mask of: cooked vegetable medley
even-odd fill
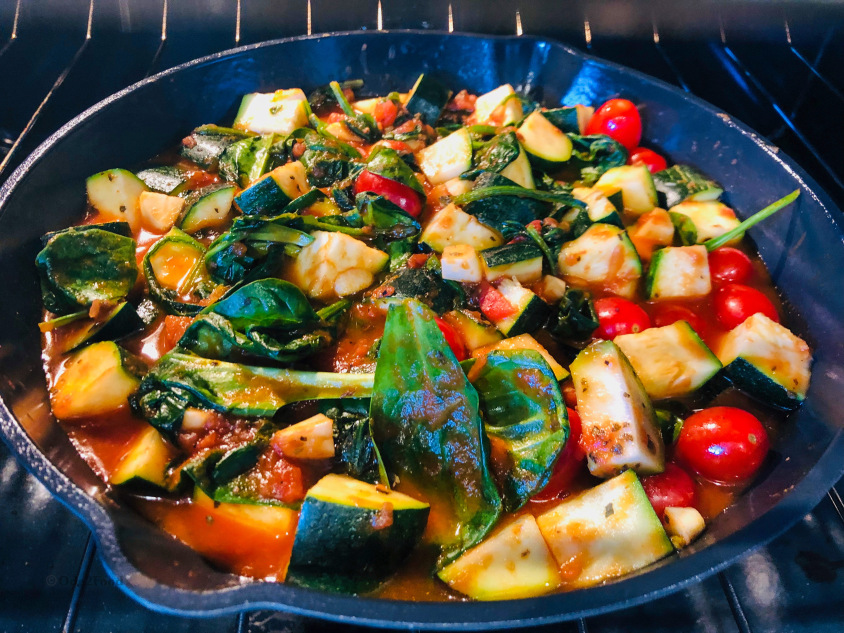
[[[43,291],[45,360],[53,411],[90,465],[152,520],[223,569],[245,576],[328,590],[411,599],[511,599],[594,585],[640,569],[691,543],[758,473],[786,412],[806,397],[811,357],[807,344],[781,324],[778,298],[744,234],[749,227],[794,201],[797,191],[741,222],[719,184],[690,165],[670,165],[654,150],[639,147],[643,120],[631,101],[543,108],[504,85],[482,96],[453,91],[424,74],[408,93],[358,99],[362,81],[334,82],[307,95],[300,88],[245,95],[231,128],[206,123],[140,170],[111,169],[87,178],[88,213],[80,225],[46,235],[36,261]]]

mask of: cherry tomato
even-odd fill
[[[594,304],[599,322],[599,328],[593,333],[593,337],[610,340],[619,335],[639,332],[651,327],[651,322],[646,312],[639,306],[631,301],[618,297],[607,297],[596,300]]]
[[[645,165],[652,174],[666,169],[667,165],[666,159],[656,152],[650,149],[642,147],[636,147],[630,154],[628,164],[633,165]]]
[[[394,123],[398,113],[398,109],[395,103],[391,100],[386,100],[384,101],[380,101],[376,104],[373,112],[373,116],[382,130]]]
[[[585,453],[580,444],[581,430],[581,420],[575,409],[567,408],[570,432],[566,444],[558,458],[553,471],[546,486],[531,499],[539,502],[557,499],[562,493],[566,491],[573,480],[583,467],[585,459]]]
[[[496,322],[511,316],[516,313],[516,309],[503,294],[494,287],[486,283],[481,286],[480,295],[480,308],[482,313],[491,321]]]
[[[359,175],[355,183],[354,193],[371,192],[382,196],[399,207],[415,218],[422,212],[422,201],[419,195],[415,190],[408,186],[364,169]]]
[[[454,354],[458,361],[464,361],[468,356],[466,349],[462,339],[454,327],[450,324],[438,317],[435,317],[435,321],[443,335],[448,345]]]
[[[714,284],[733,283],[744,283],[750,278],[753,272],[753,266],[749,257],[738,249],[730,247],[720,247],[708,253],[708,260],[710,271],[710,276]]]
[[[412,152],[410,147],[406,142],[390,139],[381,139],[375,144],[392,149],[398,152]]]
[[[602,134],[609,136],[620,143],[629,150],[632,151],[640,144],[642,128],[640,115],[636,107],[631,101],[624,99],[611,99],[599,107],[595,112],[588,123],[585,131],[586,135]]]
[[[760,467],[769,449],[768,435],[760,421],[755,416],[741,409],[721,406],[705,409],[690,416],[684,423],[675,446],[675,457],[677,461],[706,478],[715,481],[733,483],[744,481],[752,477]]]
[[[660,519],[663,518],[665,508],[672,507],[694,507],[696,497],[694,481],[685,470],[673,463],[667,463],[663,473],[642,477],[641,483],[653,507]]]
[[[673,324],[674,322],[682,320],[686,321],[698,335],[705,335],[707,329],[705,322],[699,315],[689,308],[681,305],[666,303],[660,303],[652,308],[652,320],[655,327],[662,327]]]
[[[714,293],[713,302],[717,320],[723,327],[730,330],[736,327],[754,314],[761,313],[778,323],[779,319],[776,309],[770,300],[760,291],[745,285],[735,283],[731,283],[720,287]]]

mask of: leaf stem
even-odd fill
[[[766,219],[793,202],[800,196],[800,190],[798,189],[771,204],[748,218],[733,229],[720,236],[710,239],[703,244],[706,248],[710,252],[722,246],[760,222]]]

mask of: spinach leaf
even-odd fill
[[[556,309],[556,313],[552,316],[548,328],[551,333],[556,337],[571,341],[582,341],[590,337],[599,324],[596,312],[590,294],[582,289],[568,288]]]
[[[277,279],[262,279],[241,287],[222,300],[205,309],[189,327],[179,341],[178,346],[207,358],[231,359],[234,353],[246,354],[286,362],[298,360],[326,347],[333,341],[333,337],[299,288],[288,282]]]
[[[491,444],[490,466],[502,497],[505,511],[514,512],[523,506],[527,500],[547,484],[560,451],[564,448],[569,432],[567,413],[558,383],[551,368],[538,352],[531,350],[502,350],[491,352],[472,383],[478,392],[484,416],[484,425]]]
[[[624,146],[607,136],[603,135],[595,135],[583,136],[575,134],[569,134],[573,147],[572,154],[569,163],[572,167],[580,170],[580,179],[586,186],[590,186],[596,182],[604,172],[613,167],[625,165],[628,159],[628,153]]]
[[[403,268],[387,277],[383,283],[372,292],[372,298],[380,302],[389,304],[402,301],[409,298],[415,299],[423,303],[439,314],[443,313],[454,308],[457,301],[459,304],[459,296],[454,287],[442,279],[441,272],[423,268]]]
[[[91,306],[94,301],[117,302],[125,298],[134,287],[138,274],[135,252],[136,245],[134,239],[91,226],[78,229],[72,228],[56,233],[38,254],[35,261],[39,274],[44,308],[57,315],[69,314]]]
[[[286,404],[304,400],[352,397],[368,397],[372,394],[373,375],[306,371],[252,366],[203,358],[185,353],[177,349],[163,356],[148,372],[136,393],[130,399],[133,410],[164,432],[177,433],[185,410],[189,406],[209,409],[251,417],[270,417]]]
[[[329,86],[336,101],[346,116],[345,124],[349,131],[361,138],[364,142],[371,143],[376,142],[380,136],[380,130],[373,116],[369,114],[356,112],[351,106],[338,82],[332,81]]]
[[[454,517],[456,527],[434,536],[442,548],[441,565],[451,561],[463,551],[477,544],[491,530],[501,513],[501,501],[488,467],[488,445],[478,411],[478,397],[434,321],[435,313],[416,300],[409,299],[390,308],[379,353],[370,410],[374,438],[390,472],[425,494],[435,510]]]
[[[259,179],[261,175],[267,172],[270,165],[270,156],[274,145],[278,140],[277,135],[272,134],[253,138],[249,138],[238,141],[227,147],[220,157],[219,162],[219,172],[228,181],[236,183],[242,188],[246,188],[251,183]]]
[[[456,204],[466,201],[464,209],[467,213],[476,216],[480,222],[497,230],[507,239],[512,239],[513,228],[519,229],[534,220],[546,217],[550,208],[543,201],[524,196],[512,195],[531,191],[521,187],[514,182],[499,174],[491,172],[483,172],[475,180],[472,191],[454,200]],[[483,193],[493,188],[503,188],[503,193],[482,197]],[[475,194],[473,200],[470,194]]]
[[[464,174],[460,178],[471,180],[475,178],[482,172],[487,171],[496,173],[501,171],[518,158],[521,148],[515,133],[511,131],[496,136],[478,149],[475,156],[475,168]]]
[[[254,137],[253,133],[241,130],[209,124],[198,127],[187,137],[183,139],[180,149],[180,155],[207,169],[216,167],[221,156],[227,148],[237,142]]]
[[[315,89],[308,96],[308,102],[313,111],[318,111],[339,105],[336,99],[330,84],[326,84]],[[362,79],[355,79],[344,81],[339,83],[341,90],[349,89],[356,90],[364,86],[364,82]]]
[[[335,471],[369,483],[380,483],[381,479],[377,453],[372,437],[369,413],[369,400],[342,399],[336,402],[328,402],[331,406],[324,409],[323,413],[334,421],[334,437],[336,466]]]
[[[421,196],[425,195],[424,190],[415,175],[413,171],[396,151],[390,148],[382,147],[371,154],[366,165],[366,170],[393,181],[398,182],[411,188]]]

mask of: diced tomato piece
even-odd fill
[[[385,100],[377,103],[374,109],[373,115],[379,126],[382,130],[394,123],[398,113],[398,108],[392,100]]]
[[[427,262],[431,254],[418,253],[411,255],[408,259],[407,266],[410,268],[420,268],[424,266]]]
[[[464,361],[468,356],[465,345],[460,335],[454,327],[440,318],[435,316],[435,321],[442,333],[448,345],[454,354],[458,361]]]
[[[517,310],[501,292],[488,283],[484,283],[480,290],[480,308],[482,313],[493,322],[497,322],[515,314]]]
[[[193,323],[194,317],[168,315],[164,317],[163,335],[164,343],[167,351],[175,347],[189,326]]]
[[[333,112],[328,115],[326,120],[328,124],[341,122],[345,121],[345,115],[340,112]]]
[[[404,152],[410,152],[412,151],[409,145],[402,141],[390,139],[382,139],[376,144],[378,145],[389,148],[401,153]]]

